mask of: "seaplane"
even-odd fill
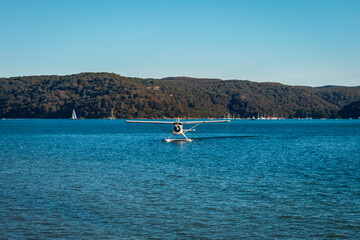
[[[183,121],[181,122],[179,118],[174,121],[148,121],[130,120],[126,120],[127,123],[136,123],[157,124],[172,124],[173,126],[172,134],[167,138],[165,140],[166,142],[177,141],[185,141],[190,142],[193,141],[184,134],[191,131],[195,131],[195,127],[196,127],[201,124],[206,123],[219,123],[230,122],[230,120],[220,120],[200,121]],[[187,124],[194,125],[188,129],[183,129],[183,125]],[[184,138],[171,139],[172,135],[173,137],[175,135],[180,135],[184,137]]]

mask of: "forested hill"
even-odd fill
[[[357,102],[353,102],[343,107],[339,112],[339,116],[343,118],[360,118],[360,101],[355,101]]]
[[[37,76],[6,78],[0,78],[0,118],[70,118],[72,108],[76,110],[78,116],[84,118],[108,118],[112,108],[117,118],[157,118],[170,117],[195,118],[222,117],[229,114],[236,117],[267,116],[272,116],[288,118],[293,117],[336,118],[338,114],[338,110],[349,103],[360,100],[360,87],[347,87],[331,86],[318,88],[282,85],[278,83],[260,83],[238,80],[198,79],[182,77],[159,79],[147,79],[124,77],[116,74],[106,73],[82,73],[68,76]]]

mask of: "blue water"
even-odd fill
[[[0,126],[0,239],[47,239],[51,238],[76,239],[235,239],[243,238],[276,239],[302,238],[309,239],[357,239],[360,235],[360,120],[235,120],[228,124],[205,124],[198,126],[196,132],[187,134],[195,141],[187,143],[167,143],[163,141],[170,133],[161,131],[167,126],[159,125],[128,124],[121,120],[2,120]]]

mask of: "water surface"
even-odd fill
[[[187,135],[195,141],[187,143],[168,143],[161,141],[171,133],[161,131],[167,127],[166,125],[126,124],[123,120],[1,120],[0,125],[0,239],[45,239],[52,238],[85,239],[183,239],[296,238],[315,239],[334,238],[357,239],[360,233],[360,120],[235,120],[227,124],[205,124],[198,126],[196,132]]]

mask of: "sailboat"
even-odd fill
[[[114,114],[113,109],[111,109],[111,116],[108,118],[111,120],[115,119],[115,115]]]
[[[74,108],[72,112],[71,120],[77,120],[77,118]]]

